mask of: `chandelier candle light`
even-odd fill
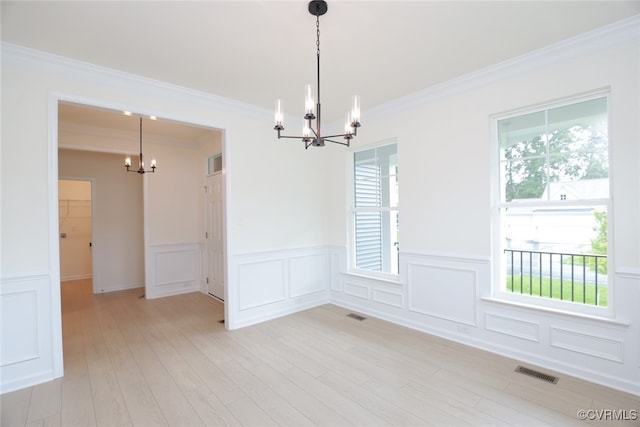
[[[309,13],[316,16],[317,40],[316,39],[317,53],[317,98],[315,101],[312,94],[312,85],[309,84],[305,86],[305,113],[304,117],[305,121],[301,136],[285,136],[280,133],[284,130],[283,119],[284,115],[280,98],[276,101],[275,118],[275,124],[274,131],[276,129],[278,138],[286,138],[301,139],[305,145],[305,150],[312,146],[323,146],[328,142],[349,146],[351,141],[357,134],[357,128],[361,126],[360,121],[360,101],[357,95],[353,97],[353,103],[351,112],[346,114],[345,126],[344,133],[326,136],[322,136],[321,131],[320,75],[320,40],[319,17],[327,12],[328,8],[325,0],[311,0],[308,6]],[[342,137],[345,141],[338,141],[330,139]],[[314,127],[312,121],[315,120],[315,129]]]
[[[151,170],[145,170],[144,165],[142,145],[142,117],[140,117],[140,134],[139,165],[138,169],[130,169],[131,165],[131,157],[127,156],[125,160],[125,165],[127,172],[135,172],[141,174],[148,173],[146,172],[154,173],[157,166],[156,160],[152,158],[151,163]]]

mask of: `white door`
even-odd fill
[[[223,206],[224,201],[223,192],[223,176],[220,171],[206,177],[206,224],[207,228],[206,235],[207,273],[207,292],[218,299],[224,301],[225,297],[224,293],[225,263],[224,240],[224,229]]]

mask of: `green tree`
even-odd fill
[[[591,239],[592,253],[600,255],[607,255],[608,249],[608,237],[607,232],[608,228],[607,213],[606,211],[594,211],[595,220],[597,225],[592,229],[596,232],[596,238]],[[598,262],[598,272],[605,274],[607,273],[607,259]],[[592,270],[595,269],[595,258],[589,258],[587,264]]]
[[[595,237],[591,239],[591,248],[589,252],[583,252],[585,256],[584,258],[577,256],[572,259],[565,260],[565,264],[585,265],[592,271],[596,271],[596,258],[588,255],[602,255],[606,256],[608,251],[608,235],[607,212],[595,210],[594,214],[596,225],[592,228],[595,233]],[[608,268],[607,258],[599,258],[597,262],[597,272],[603,274],[607,274]]]
[[[608,177],[607,139],[604,131],[591,124],[574,126],[562,129],[557,129],[550,133],[536,136],[505,147],[503,153],[505,161],[505,183],[506,201],[511,201],[515,199],[540,199],[550,181],[573,181]]]

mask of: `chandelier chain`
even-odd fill
[[[319,15],[316,15],[317,21],[316,19],[317,35],[317,39],[316,43],[317,49],[317,56],[321,55],[320,54],[320,34],[319,19]]]

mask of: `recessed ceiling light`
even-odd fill
[[[156,116],[152,115],[148,117],[152,120],[156,120],[158,118]]]
[[[123,111],[123,114],[127,116],[131,116],[133,114],[129,111]]]

